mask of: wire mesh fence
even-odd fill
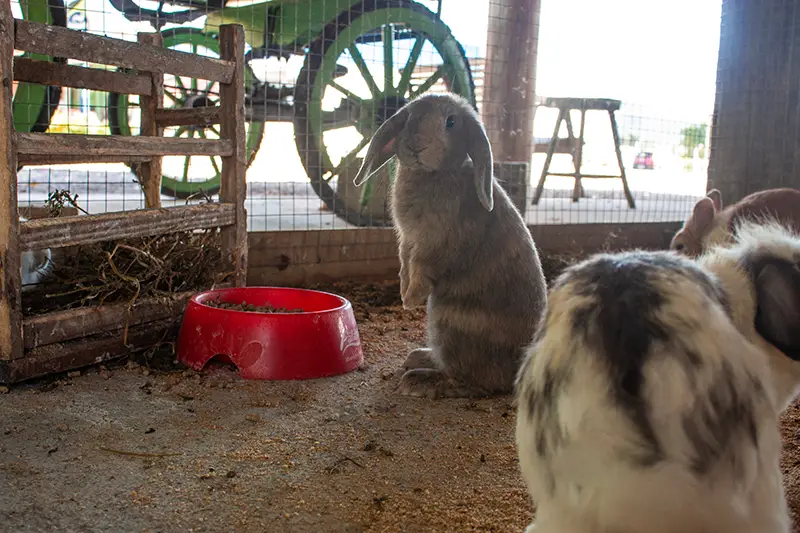
[[[248,170],[248,231],[325,230],[384,227],[392,225],[388,208],[392,163],[362,188],[352,185],[372,132],[407,101],[423,93],[449,91],[462,95],[484,113],[484,84],[487,58],[492,56],[485,43],[492,26],[488,13],[501,0],[269,0],[265,1],[189,0],[66,0],[11,0],[16,17],[134,41],[138,31],[160,31],[166,48],[219,57],[218,25],[237,21],[245,26],[247,62],[245,91]],[[681,114],[642,95],[593,94],[591,84],[575,84],[551,94],[542,91],[557,84],[539,81],[530,161],[495,167],[497,175],[530,225],[663,222],[684,219],[697,197],[705,193],[711,110]],[[26,83],[15,87],[14,107],[17,130],[130,136],[140,134],[139,97],[81,89],[49,88]],[[68,190],[83,210],[94,213],[144,208],[144,198],[134,169],[122,164],[101,163],[88,165],[28,166],[19,170],[19,205],[41,207],[54,192]],[[207,201],[216,197],[220,179],[220,158],[207,156],[166,156],[163,162],[162,201],[165,206]],[[165,76],[164,108],[211,107],[219,100],[219,85],[187,77]],[[166,127],[165,136],[202,139],[219,138],[218,125]],[[613,114],[604,107],[585,109],[587,100],[563,100],[574,96],[618,102]],[[369,247],[369,232],[346,243],[324,236],[332,246]],[[544,0],[541,25],[571,24],[546,14],[549,0]],[[541,40],[539,55],[553,54],[558,42]],[[321,254],[312,250],[290,260],[314,263]],[[268,254],[264,262],[272,267],[285,260]],[[592,46],[579,35],[571,37],[583,47]],[[664,45],[655,41],[638,44],[655,49]],[[564,57],[564,69],[570,68],[569,57]],[[626,198],[624,180],[633,198]],[[577,187],[575,172],[583,177]]]

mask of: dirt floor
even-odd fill
[[[0,532],[296,532],[300,533],[423,532],[521,532],[531,519],[532,508],[519,475],[513,440],[514,412],[510,398],[477,401],[404,399],[391,393],[398,380],[397,370],[409,350],[424,343],[424,311],[402,311],[396,282],[369,286],[341,285],[332,288],[354,302],[365,355],[364,367],[345,376],[305,382],[262,382],[241,380],[228,366],[214,366],[199,374],[182,368],[165,352],[14,387],[0,398]],[[786,486],[796,520],[800,520],[800,451],[797,446],[800,409],[792,406],[784,418]]]

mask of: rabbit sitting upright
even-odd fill
[[[777,225],[740,225],[733,247],[714,249],[697,262],[670,252],[635,252],[596,256],[566,270],[552,286],[546,316],[520,369],[517,385],[517,416],[516,439],[522,475],[538,510],[529,533],[789,533],[790,525],[779,463],[782,444],[778,424],[779,414],[797,393],[800,376],[800,237]]]
[[[517,368],[546,304],[546,286],[537,250],[525,222],[502,188],[494,181],[491,147],[482,123],[466,99],[450,94],[427,94],[409,102],[377,129],[354,182],[359,186],[392,156],[397,155],[397,172],[391,195],[391,208],[399,243],[401,298],[406,309],[428,304],[428,347],[412,351],[407,357],[398,390],[403,395],[432,397],[478,397],[511,393]]]

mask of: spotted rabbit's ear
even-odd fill
[[[408,117],[408,110],[404,107],[380,125],[371,139],[366,155],[358,172],[353,181],[354,185],[359,186],[365,182],[381,168],[395,153],[395,139],[404,128]]]
[[[759,261],[753,266],[757,308],[755,323],[756,330],[763,338],[793,360],[800,360],[800,271],[795,263],[783,259],[771,258]]]
[[[467,152],[473,163],[475,188],[479,199],[484,208],[488,211],[493,211],[493,157],[490,143],[484,127],[476,117],[471,116],[467,123],[468,139],[468,143]]]

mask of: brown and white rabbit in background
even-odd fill
[[[493,176],[492,152],[485,130],[472,106],[462,98],[449,93],[424,95],[410,102],[377,128],[355,181],[359,186],[392,156],[397,155],[397,170],[391,197],[392,214],[399,241],[401,298],[406,309],[428,304],[428,347],[414,350],[407,357],[398,390],[401,394],[434,398],[488,396],[512,393],[517,369],[546,304],[546,286],[537,250],[523,219]]]
[[[720,190],[713,189],[703,198],[696,203],[692,213],[672,239],[670,248],[688,256],[697,257],[706,249],[717,244],[731,243],[736,225],[742,220],[752,220],[773,219],[788,227],[800,230],[800,191],[789,188],[779,188],[760,191],[749,195],[733,205],[723,208]]]
[[[53,269],[52,254],[51,249],[42,249],[40,250],[27,250],[22,252],[20,257],[21,269],[21,277],[22,291],[26,292],[32,289],[36,285],[40,283],[51,274]],[[19,217],[22,222],[28,221],[23,217]]]
[[[522,475],[538,510],[528,532],[545,533],[789,533],[790,525],[779,465],[782,444],[777,417],[796,394],[800,380],[800,237],[777,225],[741,225],[732,248],[717,248],[696,262],[671,252],[635,252],[595,256],[564,271],[551,289],[546,316],[518,376],[516,440]]]

